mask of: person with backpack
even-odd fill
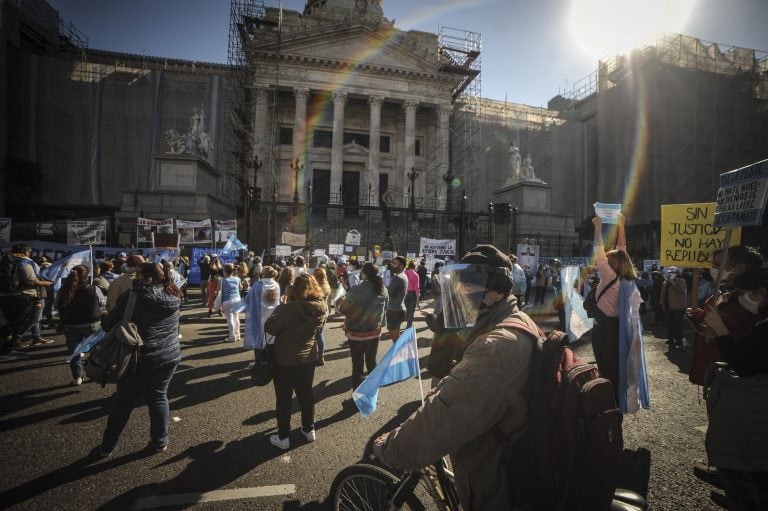
[[[150,441],[147,449],[156,453],[165,451],[169,441],[169,404],[167,394],[168,387],[181,358],[179,339],[179,313],[181,304],[182,292],[173,282],[169,269],[155,263],[147,262],[139,265],[136,274],[136,283],[132,290],[119,296],[115,307],[100,322],[106,332],[122,320],[131,294],[136,296],[133,316],[128,319],[135,324],[143,342],[134,374],[118,381],[100,446],[100,456],[105,458],[110,456],[115,449],[136,403],[142,396],[146,399],[150,422]]]
[[[453,329],[464,341],[461,359],[430,393],[423,406],[396,429],[379,437],[374,443],[375,453],[385,465],[404,470],[417,470],[450,453],[457,488],[463,508],[469,510],[507,510],[515,507],[520,489],[507,472],[503,444],[518,441],[526,431],[528,402],[526,392],[533,351],[537,338],[520,330],[499,326],[505,321],[516,320],[537,331],[535,323],[517,307],[517,298],[513,295],[512,264],[509,257],[492,245],[478,245],[463,257],[458,264],[443,267],[439,275],[443,297],[442,320],[446,328]]]
[[[90,283],[88,266],[78,265],[71,269],[68,277],[62,280],[62,286],[59,292],[56,305],[63,328],[69,355],[72,355],[75,349],[80,342],[99,330],[102,313],[103,298],[99,296],[100,291]],[[83,383],[83,365],[81,357],[74,357],[69,363],[72,376],[72,385],[78,386]]]
[[[10,341],[4,344],[0,350],[6,353],[14,349],[22,348],[22,338],[25,333],[32,325],[36,317],[36,308],[42,308],[44,295],[40,294],[42,289],[52,286],[52,282],[40,279],[36,271],[36,266],[30,257],[32,250],[28,244],[17,244],[12,247],[11,252],[0,259],[0,307],[8,322],[3,328],[10,331]]]

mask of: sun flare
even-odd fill
[[[681,32],[697,0],[572,0],[569,22],[571,32],[580,48],[597,60],[608,55],[628,53],[632,49],[651,42],[660,35],[667,32]]]

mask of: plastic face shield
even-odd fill
[[[453,264],[441,268],[439,275],[440,288],[444,321],[446,328],[458,328],[471,327],[475,325],[484,296],[487,291],[488,267],[483,265],[467,264]]]

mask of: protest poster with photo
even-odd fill
[[[0,218],[0,242],[9,242],[11,239],[11,232],[12,218]]]
[[[151,243],[152,239],[151,232],[163,233],[172,233],[174,229],[174,220],[170,218],[162,220],[158,220],[138,217],[137,220],[137,243]]]
[[[231,235],[237,237],[237,220],[235,219],[233,220],[214,220],[215,232],[215,242],[227,242]]]
[[[67,221],[67,244],[72,245],[106,245],[106,220],[100,220],[96,221]]]
[[[643,260],[643,271],[646,272],[650,272],[654,266],[658,269],[658,268],[662,267],[661,266],[660,260],[656,259],[645,259],[647,260]]]
[[[345,242],[348,245],[360,245],[361,241],[361,235],[358,231],[353,229],[347,232]]]
[[[201,221],[195,221],[177,220],[176,225],[180,239],[180,244],[210,244],[212,241],[212,236],[211,219],[206,219]]]
[[[538,266],[539,252],[539,246],[537,245],[523,243],[517,245],[517,250],[518,264],[523,268],[527,267],[532,270],[537,270]]]
[[[425,238],[421,237],[420,240],[420,254],[430,256],[456,256],[456,240],[448,239],[439,240],[435,239]]]
[[[661,205],[661,237],[660,264],[664,266],[676,266],[686,268],[711,268],[713,261],[713,251],[724,247],[726,229],[714,226],[716,203],[698,203],[694,204]],[[733,230],[731,245],[739,245],[741,237],[741,228]]]
[[[344,245],[342,244],[329,244],[329,247],[328,254],[333,255],[342,255],[344,252]]]

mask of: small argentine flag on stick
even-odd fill
[[[352,397],[361,414],[365,417],[369,416],[375,411],[380,387],[414,377],[419,377],[419,388],[421,393],[421,383],[417,343],[414,326],[402,332],[400,336],[362,383],[352,392]],[[423,392],[421,396],[422,404],[424,401]]]

